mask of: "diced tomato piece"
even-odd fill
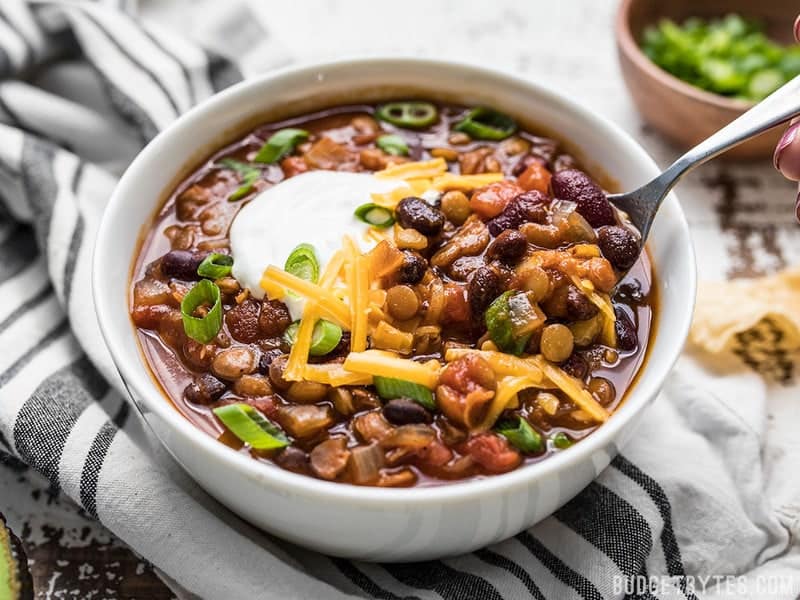
[[[283,159],[280,164],[286,178],[289,178],[309,170],[308,164],[305,161],[302,156],[290,156]]]
[[[484,433],[473,437],[466,442],[467,453],[486,470],[492,473],[503,473],[514,469],[520,464],[522,459],[520,453],[511,447],[505,438],[491,433]]]
[[[552,175],[548,169],[540,162],[534,160],[518,177],[517,182],[521,187],[528,191],[535,190],[548,195]]]
[[[448,323],[466,323],[470,318],[470,309],[465,286],[453,283],[447,283],[444,288],[445,296],[445,303],[441,318]]]
[[[435,441],[416,452],[420,466],[425,466],[440,467],[446,464],[452,459],[453,453],[449,448],[439,441]]]
[[[473,193],[470,202],[470,209],[484,219],[492,218],[500,214],[506,207],[511,200],[525,190],[514,182],[507,180],[492,183],[477,190]]]

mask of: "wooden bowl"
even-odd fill
[[[692,147],[733,120],[751,107],[753,103],[733,99],[705,91],[680,80],[654,64],[641,50],[639,45],[645,28],[663,18],[669,18],[679,23],[691,16],[708,18],[733,13],[758,20],[765,24],[766,34],[783,44],[792,43],[792,27],[800,8],[795,0],[702,0],[621,0],[616,21],[616,39],[619,58],[624,79],[638,109],[649,124],[684,149]],[[729,151],[723,156],[727,159],[744,160],[764,159],[771,156],[783,130],[779,126]]]

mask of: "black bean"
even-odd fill
[[[569,358],[560,365],[561,369],[570,375],[580,380],[584,380],[588,374],[589,370],[589,366],[586,360],[579,354],[573,353]]]
[[[487,250],[487,257],[491,260],[498,260],[508,265],[513,265],[519,261],[524,255],[527,249],[527,238],[516,229],[509,229],[502,232],[489,246]]]
[[[506,229],[516,229],[526,222],[544,223],[547,216],[546,208],[550,202],[550,198],[535,189],[521,194],[512,199],[501,214],[489,220],[486,225],[493,236],[497,236]]]
[[[645,298],[644,294],[641,288],[641,283],[635,279],[633,280],[619,285],[616,291],[615,298],[627,304],[638,303],[642,303]]]
[[[197,268],[205,257],[206,254],[187,250],[172,250],[161,257],[161,271],[164,276],[184,280],[194,280],[199,279],[197,272]]]
[[[186,387],[184,391],[184,395],[187,401],[197,404],[206,405],[220,398],[227,388],[224,383],[209,373],[204,373],[196,378],[193,382]]]
[[[285,353],[278,348],[272,348],[262,352],[259,361],[258,372],[267,376],[269,373],[269,367],[273,360]]]
[[[427,269],[427,263],[423,257],[414,251],[404,251],[404,259],[399,271],[399,282],[409,284],[415,284],[420,282],[424,276]]]
[[[406,398],[397,398],[388,401],[383,408],[384,417],[391,423],[396,425],[400,425],[422,423],[430,423],[432,419],[431,414],[422,406],[413,400]]]
[[[445,218],[442,212],[430,205],[421,198],[413,197],[409,197],[400,201],[396,208],[396,216],[398,221],[402,227],[415,230],[427,236],[435,236],[441,232],[445,222]]]
[[[627,351],[632,351],[636,349],[638,345],[638,336],[634,325],[628,313],[619,307],[615,307],[615,312],[616,318],[615,325],[615,329],[617,340],[617,346],[620,350]]]
[[[636,261],[640,252],[640,245],[639,238],[630,230],[626,228],[618,226],[606,226],[599,229],[598,233],[599,245],[604,257],[608,259],[615,268],[622,271],[629,269]]]
[[[585,173],[576,169],[565,169],[554,174],[551,181],[551,186],[556,197],[560,199],[575,202],[577,206],[576,211],[587,220],[592,227],[600,227],[604,225],[611,225],[615,223],[615,213],[603,190]]]
[[[569,320],[586,320],[595,316],[599,309],[594,303],[573,284],[569,284],[567,288],[566,297],[566,315]]]
[[[467,292],[468,300],[473,315],[482,315],[485,310],[489,305],[501,292],[501,281],[500,277],[495,270],[488,266],[479,267],[470,277],[467,286]]]

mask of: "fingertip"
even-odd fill
[[[799,42],[800,40],[800,16],[799,14],[794,23],[794,33],[795,37]]]

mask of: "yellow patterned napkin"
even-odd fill
[[[719,282],[704,282],[699,285],[695,315],[690,334],[690,342],[706,352],[717,355],[727,352],[733,352],[752,368],[767,378],[787,383],[792,380],[795,370],[800,362],[800,267],[795,267],[767,277]]]

